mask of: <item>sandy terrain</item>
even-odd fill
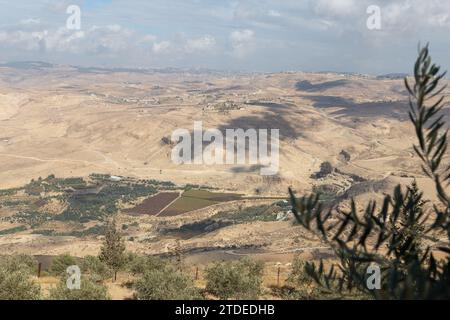
[[[286,196],[288,185],[300,192],[310,191],[314,185],[333,184],[342,189],[348,189],[353,182],[349,175],[356,175],[364,179],[386,181],[382,188],[364,193],[366,197],[377,197],[397,183],[408,184],[416,176],[428,199],[434,199],[432,185],[422,174],[419,161],[413,152],[414,134],[407,117],[407,98],[401,81],[357,75],[315,73],[239,74],[180,72],[140,72],[86,71],[71,67],[57,66],[52,68],[26,67],[22,69],[0,68],[0,189],[22,186],[30,180],[54,174],[59,177],[88,176],[91,172],[170,181],[179,184],[198,184],[249,195]],[[266,179],[249,166],[225,165],[175,165],[170,159],[172,145],[164,141],[175,129],[184,128],[192,131],[194,122],[202,120],[204,128],[257,128],[280,129],[280,170],[277,180]],[[230,226],[206,235],[183,241],[183,248],[240,246],[248,244],[261,245],[272,253],[283,252],[290,255],[295,248],[320,247],[320,243],[307,240],[290,221],[282,222],[260,222]],[[66,252],[79,256],[97,254],[101,239],[45,236],[25,232],[0,237],[0,251],[53,255]],[[161,253],[172,251],[175,239],[165,239],[152,242],[126,242],[131,251]],[[141,226],[137,236],[144,237],[157,217],[130,217],[122,214],[121,219],[139,219]],[[340,171],[322,179],[311,178],[325,160]],[[196,215],[165,219],[170,222],[194,219]],[[350,159],[342,159],[341,150],[349,154]],[[0,215],[8,215],[4,208],[0,208]]]

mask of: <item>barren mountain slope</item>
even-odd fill
[[[407,103],[401,80],[386,80],[354,75],[295,73],[234,75],[218,73],[127,71],[79,69],[67,67],[38,67],[18,69],[6,67],[0,68],[0,188],[22,185],[33,178],[53,173],[59,176],[85,176],[93,172],[169,180],[178,183],[208,184],[216,187],[253,193],[257,189],[265,193],[284,193],[289,184],[301,190],[311,188],[311,175],[319,170],[321,162],[329,161],[342,172],[353,174],[369,179],[380,179],[393,175],[420,175],[418,164],[412,153],[413,133],[407,118]],[[204,128],[243,128],[280,129],[281,142],[279,179],[263,180],[255,168],[236,165],[175,165],[170,158],[172,146],[163,139],[180,127],[193,131],[193,122],[202,120]],[[349,155],[349,159],[342,159],[342,149]],[[341,181],[346,177],[333,177]]]

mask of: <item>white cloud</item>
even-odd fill
[[[186,52],[191,53],[196,52],[200,52],[209,51],[215,48],[216,44],[216,40],[213,36],[209,35],[205,35],[205,36],[199,38],[189,39],[186,41],[185,48]]]
[[[371,5],[378,5],[381,9],[381,15],[383,28],[397,34],[416,31],[419,27],[446,27],[450,26],[450,1],[446,0],[434,0],[430,1],[416,0],[380,0],[376,1],[370,0],[310,0],[309,4],[313,14],[308,18],[312,21],[324,20],[332,22],[333,27],[341,30],[358,31],[364,32],[363,28],[358,30],[358,26],[367,19],[366,8]]]
[[[232,49],[232,55],[240,59],[247,57],[253,50],[255,46],[255,31],[248,29],[243,30],[238,30],[234,31],[230,34],[230,38]]]
[[[346,16],[351,15],[356,13],[360,7],[359,4],[363,1],[347,0],[313,0],[314,11],[318,14],[322,15],[339,16]]]
[[[65,27],[61,27],[55,30],[42,29],[34,31],[26,29],[0,31],[0,36],[1,46],[22,50],[55,53],[55,52],[64,53],[112,53],[124,50],[128,47],[130,38],[133,34],[132,31],[125,29],[119,25],[95,26],[95,25],[85,31],[81,30],[77,31],[69,30]]]
[[[86,34],[87,44],[87,48],[89,52],[106,53],[114,53],[123,52],[129,50],[130,44],[133,45],[135,40],[134,36],[134,32],[119,25],[108,25],[106,26],[94,26],[88,30]]]
[[[44,42],[48,35],[48,30],[30,32],[24,31],[18,30],[20,31],[8,32],[4,31],[0,32],[0,41],[2,45],[29,51],[42,49],[46,42]]]
[[[450,27],[450,1],[444,0],[425,1],[415,0],[403,0],[386,4],[385,6],[382,6],[382,17],[385,21],[388,27],[393,30],[406,31],[413,31],[420,27]]]
[[[402,57],[414,49],[418,42],[430,41],[436,56],[445,62],[450,54],[446,36],[450,30],[450,0],[258,0],[226,0],[220,1],[174,0],[170,7],[165,0],[141,1],[108,1],[104,6],[83,10],[81,31],[65,29],[66,9],[71,0],[46,0],[46,6],[30,0],[20,0],[20,4],[4,1],[0,16],[0,61],[36,59],[60,63],[100,65],[127,65],[165,67],[165,66],[227,68],[269,71],[285,69],[376,70],[396,70],[409,67],[407,59],[394,63],[392,57]],[[382,29],[375,32],[366,28],[367,15],[366,10],[369,5],[378,5],[381,9]]]
[[[247,29],[245,30],[241,30],[233,31],[230,36],[231,41],[235,43],[247,42],[254,38],[254,31]]]
[[[279,11],[275,10],[269,10],[267,14],[269,15],[267,16],[274,17],[281,17],[282,15]]]
[[[152,43],[156,41],[157,39],[156,35],[148,34],[144,36],[139,39],[139,43],[142,44]]]
[[[24,19],[20,20],[19,24],[24,25],[39,25],[41,23],[40,19],[32,18],[27,18],[29,19]]]
[[[429,23],[432,25],[440,27],[446,27],[450,26],[450,17],[449,13],[440,13],[429,19]]]
[[[152,49],[153,53],[158,54],[166,53],[170,50],[172,46],[171,42],[167,41],[159,41],[161,42],[157,42],[153,43]]]

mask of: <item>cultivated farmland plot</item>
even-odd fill
[[[204,208],[218,203],[232,201],[241,199],[241,195],[230,193],[216,193],[204,190],[188,190],[181,194],[177,192],[161,192],[145,200],[140,204],[133,208],[126,210],[127,213],[136,214],[157,215],[163,217],[177,216],[188,212]]]
[[[126,210],[127,213],[134,214],[138,214],[155,215],[159,214],[162,210],[170,204],[181,195],[177,192],[161,192],[147,199],[142,202],[142,203],[135,207],[131,209]]]

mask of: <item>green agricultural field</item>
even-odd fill
[[[207,207],[208,206],[213,205],[220,202],[203,199],[191,197],[186,197],[182,196],[162,212],[159,216],[165,217],[170,216],[174,216],[182,214],[191,211]]]
[[[237,194],[229,193],[215,193],[204,190],[189,190],[184,192],[181,197],[164,210],[159,216],[165,217],[170,216],[174,216],[178,215],[195,210],[201,209],[221,202],[225,202],[230,201],[237,200],[241,199],[241,195]]]
[[[51,221],[68,222],[78,222],[101,221],[119,212],[121,204],[132,203],[137,199],[150,196],[156,194],[160,188],[169,189],[175,186],[169,182],[150,180],[140,180],[124,177],[114,182],[109,175],[92,174],[88,177],[80,177],[58,178],[53,175],[43,178],[34,179],[21,188],[0,190],[0,207],[8,209],[12,214],[0,218],[0,221],[7,221],[22,224],[33,229]],[[14,228],[3,232],[14,233],[24,230]],[[50,211],[54,207],[58,211]],[[46,233],[54,232],[47,229]]]
[[[205,190],[189,190],[183,193],[183,197],[190,197],[192,198],[208,200],[218,202],[230,201],[237,200],[241,199],[242,196],[240,194],[228,193],[216,193]]]

